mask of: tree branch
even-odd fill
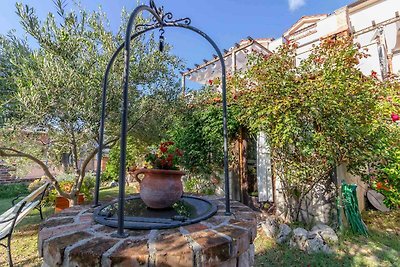
[[[60,187],[58,182],[51,172],[50,171],[46,164],[37,158],[32,155],[22,152],[12,148],[2,147],[0,147],[0,156],[5,157],[11,157],[26,158],[31,160],[37,164],[42,168],[46,175],[50,180],[57,191],[61,196],[68,198],[70,198],[70,195],[64,192],[63,191]]]
[[[77,184],[76,188],[79,189],[81,188],[86,171],[86,168],[89,163],[92,159],[98,152],[98,148],[95,148],[84,161],[82,164],[79,177],[78,178]],[[112,139],[104,143],[103,149],[112,147],[119,141],[120,137],[120,136],[117,137]],[[152,109],[150,108],[145,112],[128,128],[127,133],[129,133],[143,117],[149,113]]]
[[[95,148],[84,161],[82,164],[79,177],[76,184],[77,185],[76,188],[79,188],[79,191],[82,185],[83,181],[83,180],[86,174],[86,168],[89,163],[95,156],[98,152],[98,148]]]
[[[71,127],[72,147],[72,151],[74,160],[75,168],[76,173],[79,175],[78,157],[78,153],[77,144],[73,127]]]
[[[153,110],[151,109],[153,108],[150,108],[140,116],[127,130],[127,134],[128,133],[133,130],[133,129],[140,120],[146,115]],[[114,143],[118,142],[118,141],[120,138],[120,136],[117,137],[105,142],[104,146],[108,146]]]

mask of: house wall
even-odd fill
[[[4,163],[0,161],[0,184],[10,183],[9,182],[14,179],[14,173],[15,169],[11,168],[13,167],[8,166]]]
[[[393,56],[393,74],[399,74],[400,68],[400,56],[397,52],[394,56],[392,51],[396,44],[398,30],[400,27],[400,19],[399,15],[400,11],[400,1],[396,0],[383,0],[379,1],[370,1],[373,3],[364,7],[354,7],[349,9],[349,15],[351,23],[351,28],[355,38],[354,41],[360,43],[363,48],[367,48],[370,55],[370,57],[366,59],[362,59],[359,66],[362,72],[367,75],[371,73],[371,71],[376,71],[381,79],[382,75],[380,63],[380,58],[378,52],[379,40],[377,40],[378,31],[381,27],[383,32],[382,40],[385,52],[384,57],[386,59]],[[389,67],[387,62],[384,67],[387,68]]]

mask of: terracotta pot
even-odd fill
[[[135,179],[139,182],[140,186],[140,194],[141,198],[146,205],[151,208],[156,209],[162,209],[170,207],[175,203],[182,197],[183,191],[183,187],[182,183],[181,178],[186,173],[179,171],[171,170],[149,169],[139,169],[131,173]],[[144,177],[141,181],[137,175],[144,174]]]
[[[58,196],[56,197],[55,206],[55,212],[57,213],[61,211],[70,207],[70,201],[69,199],[62,196]],[[82,194],[78,194],[77,200],[77,204],[79,205],[84,203],[84,195]]]
[[[80,193],[77,198],[77,204],[80,205],[84,203],[84,194],[82,194]]]
[[[67,208],[69,208],[70,204],[69,199],[66,198],[62,196],[58,196],[56,197],[55,206],[55,212],[57,213]]]

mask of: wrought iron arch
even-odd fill
[[[224,171],[225,189],[226,215],[230,215],[229,179],[228,166],[228,144],[227,121],[226,79],[226,68],[222,53],[214,41],[205,33],[199,29],[190,25],[191,21],[190,18],[183,18],[174,20],[172,12],[165,12],[163,7],[158,8],[155,4],[153,0],[150,0],[149,6],[145,5],[138,6],[131,14],[128,21],[125,39],[125,42],[119,46],[112,56],[106,68],[103,80],[101,114],[99,133],[99,140],[97,158],[96,183],[94,201],[94,206],[99,206],[99,196],[101,167],[101,163],[104,145],[105,109],[106,109],[108,77],[112,67],[119,53],[124,50],[125,54],[123,84],[122,111],[121,117],[120,158],[119,183],[118,216],[118,231],[116,236],[121,237],[125,237],[124,228],[124,213],[126,166],[126,156],[128,101],[128,94],[130,55],[130,44],[132,40],[147,32],[157,29],[161,29],[169,27],[174,27],[188,29],[200,35],[209,42],[216,52],[220,60],[222,72],[221,79],[223,110],[223,127],[224,149]],[[135,26],[135,32],[131,35],[135,20],[142,11],[147,11],[153,16],[151,22],[147,24],[139,24]]]

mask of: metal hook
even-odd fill
[[[164,51],[164,43],[165,39],[163,35],[164,35],[165,31],[163,28],[160,28],[159,33],[160,31],[159,44],[159,51],[162,52]]]

